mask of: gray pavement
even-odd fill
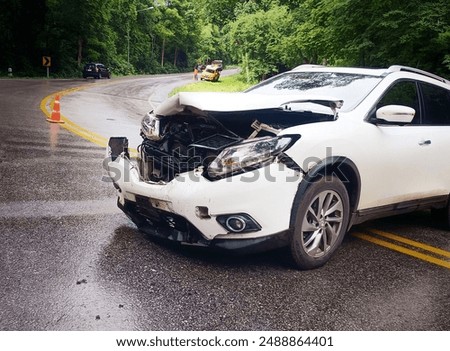
[[[89,80],[81,89],[62,96],[61,101],[61,113],[78,125],[106,138],[113,136],[126,136],[129,140],[130,147],[135,148],[141,143],[142,139],[139,134],[140,124],[142,117],[166,99],[174,88],[194,82],[191,72],[183,74],[143,76],[129,78],[125,78],[109,81],[101,81]],[[223,70],[222,77],[237,73],[237,69]]]

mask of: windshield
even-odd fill
[[[248,93],[253,93],[275,95],[282,95],[303,94],[323,96],[330,96],[338,98],[344,101],[341,111],[349,111],[356,107],[382,79],[381,77],[351,73],[323,72],[289,72],[269,79],[253,87],[246,91]]]

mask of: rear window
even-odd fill
[[[428,125],[439,125],[450,126],[450,91],[446,89],[429,84],[423,83],[421,85],[422,89],[422,93],[424,100],[425,112],[423,120],[423,124]]]

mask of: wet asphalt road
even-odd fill
[[[116,207],[114,188],[103,180],[102,163],[104,152],[102,148],[69,132],[58,125],[47,123],[39,106],[44,96],[87,83],[82,80],[0,80],[0,320],[0,330],[450,330],[450,269],[379,246],[351,235],[347,236],[336,256],[323,268],[304,272],[292,268],[283,250],[259,255],[240,257],[221,255],[153,241],[140,232]],[[164,84],[164,78],[143,83],[139,78],[135,83],[130,79],[89,82],[95,94],[98,111],[116,111],[145,108],[147,89]],[[450,252],[450,235],[425,212],[368,223],[354,230],[376,228],[445,250]],[[67,117],[76,113],[72,96],[72,110],[61,107]],[[126,118],[143,112],[132,110]],[[137,95],[142,102],[132,103]],[[84,103],[80,95],[80,107]]]

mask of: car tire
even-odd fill
[[[433,208],[431,210],[431,217],[433,222],[435,223],[439,223],[440,226],[442,222],[443,229],[450,230],[450,200],[448,200],[447,205],[445,208],[441,208],[437,209]]]
[[[450,201],[448,201],[447,204],[445,215],[444,220],[445,218],[445,228],[448,230],[450,230]]]
[[[299,198],[294,204],[298,203],[297,210],[294,209],[294,228],[290,246],[290,250],[293,261],[296,267],[303,270],[316,268],[324,265],[335,252],[340,245],[346,233],[348,224],[350,211],[349,198],[347,191],[343,183],[336,176],[324,176],[319,180],[310,184],[302,194],[298,194]]]

